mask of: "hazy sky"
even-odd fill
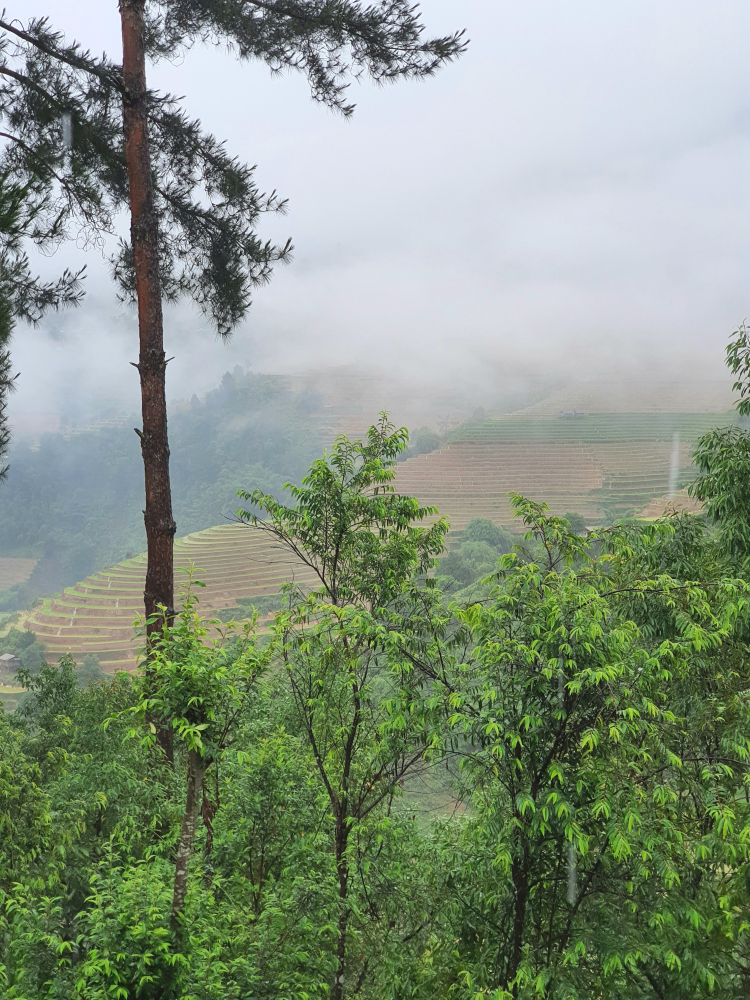
[[[420,5],[432,34],[465,27],[472,43],[463,59],[425,82],[351,87],[358,110],[349,122],[312,103],[302,76],[272,78],[263,64],[239,65],[221,51],[201,49],[151,72],[150,83],[185,95],[187,109],[257,168],[258,183],[290,199],[286,218],[264,220],[261,236],[294,239],[295,257],[256,298],[249,318],[228,346],[218,344],[203,320],[187,308],[168,316],[171,396],[206,390],[226,368],[250,360],[258,371],[299,371],[316,364],[370,359],[443,378],[480,379],[482,391],[537,366],[547,371],[619,370],[633,362],[660,365],[671,351],[716,375],[728,334],[750,311],[749,181],[750,173],[750,7],[745,0],[608,0],[507,0],[427,0]],[[82,308],[31,331],[19,327],[14,350],[22,376],[11,415],[21,426],[33,412],[59,409],[62,399],[95,395],[137,408],[136,335],[133,313],[118,306],[105,270],[94,254],[70,249],[58,253],[53,265],[87,260],[89,299]],[[96,52],[105,48],[118,59],[119,25],[116,1],[48,0],[40,7],[27,0],[8,9],[15,18],[39,13]]]

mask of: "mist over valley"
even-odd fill
[[[121,0],[95,4],[20,0],[0,21],[0,1000],[745,1000],[750,982],[750,333],[747,325],[750,7],[739,0],[602,3],[503,0]]]

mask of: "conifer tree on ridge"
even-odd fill
[[[429,76],[461,53],[466,45],[461,33],[425,40],[418,9],[406,0],[381,0],[366,6],[355,0],[120,0],[122,62],[95,56],[40,17],[23,24],[0,15],[0,137],[4,142],[0,163],[12,182],[25,186],[36,221],[33,240],[46,247],[70,238],[103,247],[105,235],[114,235],[117,213],[130,211],[130,236],[109,259],[122,295],[137,303],[140,349],[137,365],[142,391],[142,427],[138,430],[144,462],[148,559],[144,598],[147,617],[155,617],[158,607],[173,608],[173,539],[176,528],[172,513],[169,471],[162,305],[185,295],[197,304],[226,338],[247,313],[253,288],[268,281],[274,265],[289,259],[292,246],[260,241],[255,229],[261,213],[284,211],[285,202],[257,190],[252,169],[229,154],[222,143],[187,116],[176,97],[148,90],[146,62],[172,57],[199,41],[227,46],[239,60],[262,59],[274,73],[286,68],[306,73],[314,99],[349,117],[354,109],[345,96],[350,80],[366,75],[378,82]]]

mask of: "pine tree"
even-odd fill
[[[255,184],[252,169],[229,154],[222,143],[189,117],[175,97],[148,89],[146,63],[176,56],[198,41],[224,46],[242,61],[263,60],[274,73],[285,68],[306,74],[314,99],[349,117],[355,108],[346,100],[349,81],[367,74],[377,82],[429,76],[461,53],[466,45],[460,33],[426,40],[417,7],[406,0],[378,0],[368,6],[349,0],[121,0],[122,62],[95,56],[39,18],[23,26],[0,17],[0,137],[5,140],[1,163],[9,179],[25,188],[37,222],[39,244],[72,239],[103,248],[105,236],[114,234],[117,213],[130,211],[130,241],[120,240],[109,261],[121,295],[137,304],[140,346],[138,364],[142,395],[142,427],[139,431],[144,464],[146,501],[144,512],[148,552],[144,610],[156,621],[158,607],[173,608],[173,539],[175,532],[170,491],[162,304],[186,296],[196,302],[225,338],[248,312],[253,288],[268,281],[275,264],[289,260],[292,245],[262,242],[255,232],[259,217],[266,212],[283,212],[286,204],[274,193],[262,194]]]
[[[23,248],[24,240],[29,237],[43,243],[45,238],[54,239],[54,220],[51,229],[44,233],[37,226],[37,217],[42,204],[30,202],[27,189],[11,181],[6,173],[0,176],[0,463],[6,458],[9,449],[10,433],[7,421],[7,398],[15,388],[16,375],[12,374],[10,346],[15,321],[20,318],[35,325],[48,310],[79,303],[81,295],[80,279],[82,272],[74,273],[66,269],[57,281],[45,282],[32,275],[28,257]],[[0,482],[7,477],[8,464],[0,466]]]

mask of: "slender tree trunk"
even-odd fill
[[[357,736],[361,719],[361,694],[357,678],[353,676],[351,686],[352,690],[353,716],[344,750],[344,759],[341,780],[341,787],[336,814],[335,843],[336,863],[339,887],[339,905],[337,955],[337,968],[331,1000],[343,1000],[344,992],[344,977],[346,961],[348,926],[350,911],[348,903],[349,869],[347,850],[350,827],[350,813],[349,784]]]
[[[142,404],[142,430],[138,431],[144,464],[145,494],[144,518],[147,541],[147,565],[144,600],[148,637],[160,630],[159,609],[165,607],[170,624],[174,617],[173,541],[176,527],[172,514],[165,382],[166,364],[163,340],[163,319],[159,268],[158,223],[154,202],[148,127],[144,35],[144,0],[120,0],[123,47],[123,78],[127,93],[124,99],[124,125],[125,151],[130,193],[131,235],[139,327],[139,360],[136,366],[140,377]],[[156,719],[158,743],[168,760],[173,763],[172,730],[161,721]]]
[[[142,429],[140,435],[145,477],[145,505],[144,516],[147,541],[147,569],[144,600],[147,619],[156,615],[160,606],[165,607],[170,618],[174,613],[173,540],[176,526],[172,515],[165,382],[166,363],[163,341],[163,324],[158,241],[158,220],[155,208],[148,129],[144,34],[144,0],[120,0],[123,47],[123,78],[127,93],[124,102],[124,124],[125,150],[130,193],[131,237],[138,309],[140,351],[137,367],[140,377],[142,400]],[[160,627],[155,622],[150,632]]]
[[[339,887],[338,894],[339,909],[337,949],[336,953],[337,965],[333,989],[331,995],[331,1000],[342,1000],[344,993],[344,975],[346,960],[347,938],[349,914],[348,897],[349,869],[347,855],[348,831],[348,818],[345,811],[343,815],[337,816],[335,839],[336,863]]]
[[[202,801],[201,806],[201,814],[206,832],[205,855],[207,859],[211,856],[213,845],[213,821],[220,805],[218,762],[217,762],[214,769],[215,787],[215,795],[213,800],[208,797],[206,789],[207,783],[204,778]],[[262,880],[262,863],[261,865],[261,882]]]
[[[514,860],[512,866],[512,877],[514,889],[514,912],[511,953],[503,988],[507,989],[515,977],[521,962],[523,943],[523,934],[525,927],[527,906],[529,895],[529,854],[527,842],[522,843],[521,856]],[[513,985],[512,990],[513,997],[517,996],[517,986]]]
[[[171,916],[172,927],[175,931],[179,930],[180,920],[184,907],[187,885],[189,865],[192,854],[199,816],[200,804],[205,768],[197,751],[189,750],[188,755],[187,782],[186,800],[176,857]]]

